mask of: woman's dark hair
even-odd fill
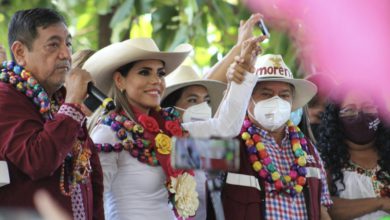
[[[180,98],[181,97],[185,87],[178,89],[173,92],[170,94],[165,98],[164,99],[161,104],[161,108],[162,106],[163,108],[176,106],[176,103]]]
[[[319,128],[320,133],[317,142],[322,158],[325,164],[325,167],[328,171],[329,188],[331,195],[338,195],[339,192],[345,190],[344,177],[342,170],[349,163],[350,155],[347,144],[345,142],[345,137],[339,117],[340,105],[335,102],[329,101],[323,114]],[[376,139],[374,145],[377,149],[379,158],[378,163],[381,168],[379,172],[377,173],[378,179],[386,184],[389,184],[389,177],[385,174],[390,174],[390,127],[382,120],[378,127]],[[342,188],[338,189],[336,186],[336,181],[340,181]]]
[[[123,77],[127,77],[128,74],[131,69],[135,64],[138,61],[134,61],[134,62],[129,63],[122,66],[117,69],[118,73],[119,71],[120,73]]]
[[[303,114],[302,112],[302,117],[301,121],[298,126],[306,137],[309,138],[312,143],[316,145],[317,141],[313,133],[313,131],[310,124],[310,120],[308,114],[308,105],[304,105],[302,108]]]
[[[45,8],[36,8],[34,9],[24,10],[18,11],[14,14],[9,24],[8,31],[8,41],[10,48],[15,41],[19,41],[26,45],[29,50],[32,50],[32,45],[38,34],[38,28],[41,27],[45,29],[50,26],[55,24],[62,23],[66,25],[65,19],[57,12],[51,9]]]

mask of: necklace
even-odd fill
[[[240,134],[241,138],[245,143],[247,151],[249,155],[249,160],[254,170],[260,177],[270,183],[274,184],[277,193],[283,193],[292,197],[296,196],[297,193],[301,193],[306,182],[306,170],[307,142],[303,134],[298,127],[293,125],[291,121],[287,122],[289,134],[291,144],[295,158],[294,162],[290,167],[289,175],[283,176],[281,174],[277,169],[267,152],[260,135],[260,129],[255,126],[248,118],[246,118],[243,125],[242,130]]]
[[[99,152],[119,152],[123,150],[129,151],[130,155],[136,158],[141,162],[153,166],[158,166],[159,162],[156,156],[155,150],[162,154],[169,154],[171,150],[164,146],[160,147],[159,142],[160,140],[167,139],[164,133],[168,133],[168,136],[182,136],[188,134],[181,126],[179,114],[174,108],[158,108],[157,111],[163,119],[164,123],[164,128],[160,128],[156,120],[152,117],[142,113],[138,118],[139,123],[130,120],[122,113],[113,112],[102,117],[100,123],[111,127],[111,128],[116,134],[116,135],[121,142],[115,144],[99,143],[94,145]],[[155,135],[151,138],[146,138],[144,134],[145,129],[146,130]]]
[[[54,95],[54,99],[50,100],[47,93],[44,89],[31,75],[31,73],[26,70],[22,67],[16,64],[12,61],[4,61],[2,64],[2,68],[0,74],[0,81],[11,84],[19,91],[26,95],[37,107],[45,120],[52,119],[52,110],[58,109],[58,107],[65,101],[61,93],[57,93]]]
[[[170,107],[163,109],[159,107],[155,110],[151,110],[150,116],[142,113],[138,118],[138,123],[130,120],[125,116],[124,112],[119,113],[113,112],[102,117],[99,123],[110,126],[118,138],[121,142],[113,145],[109,144],[94,144],[99,152],[119,152],[123,150],[129,151],[131,156],[135,157],[139,162],[154,166],[161,166],[167,178],[165,185],[169,194],[169,200],[172,204],[175,211],[175,215],[179,217],[178,219],[184,219],[194,215],[198,207],[198,195],[195,188],[196,184],[192,170],[185,170],[173,169],[170,162],[171,144],[171,136],[184,137],[188,136],[188,132],[182,128],[180,121],[179,114],[175,109]]]
[[[12,61],[4,61],[2,64],[2,68],[0,72],[0,81],[10,84],[29,98],[38,109],[45,121],[48,121],[53,119],[52,113],[58,112],[60,106],[64,103],[64,98],[61,92],[54,93],[53,99],[49,99],[48,94],[40,84],[32,77],[31,73],[26,70]],[[78,183],[85,183],[88,179],[89,175],[92,171],[89,159],[91,155],[91,152],[84,142],[77,139],[73,145],[72,152],[67,155],[62,165],[59,186],[63,195],[70,196]],[[69,192],[65,188],[65,176],[68,176],[69,188]]]

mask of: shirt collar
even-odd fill
[[[272,145],[276,145],[277,144],[275,140],[270,134],[269,132],[263,129],[256,126],[259,132],[258,132],[261,137],[265,140],[270,143],[272,143]],[[282,140],[282,146],[290,146],[290,144],[289,133],[287,124],[285,124],[285,135],[283,139]]]

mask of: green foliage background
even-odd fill
[[[181,43],[191,43],[194,47],[194,52],[187,62],[202,70],[206,69],[214,64],[226,54],[236,42],[238,29],[240,20],[249,18],[251,12],[238,0],[50,0],[0,0],[0,43],[7,47],[7,29],[8,23],[13,13],[19,10],[37,7],[46,7],[55,9],[65,16],[68,22],[69,29],[73,36],[73,51],[89,48],[98,49],[111,43],[135,37],[152,37],[157,43],[161,50],[170,50]],[[270,26],[271,32],[271,38],[269,42],[262,45],[265,53],[277,53],[282,54],[287,64],[295,74],[298,68],[295,61],[296,51],[287,34],[274,30]],[[261,34],[257,29],[254,34]]]

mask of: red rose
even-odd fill
[[[147,130],[150,132],[156,133],[160,131],[159,126],[157,122],[154,118],[144,114],[141,114],[138,118],[139,123]]]
[[[165,129],[170,132],[172,136],[176,136],[181,137],[183,135],[183,131],[179,122],[177,121],[166,121],[165,124]]]

